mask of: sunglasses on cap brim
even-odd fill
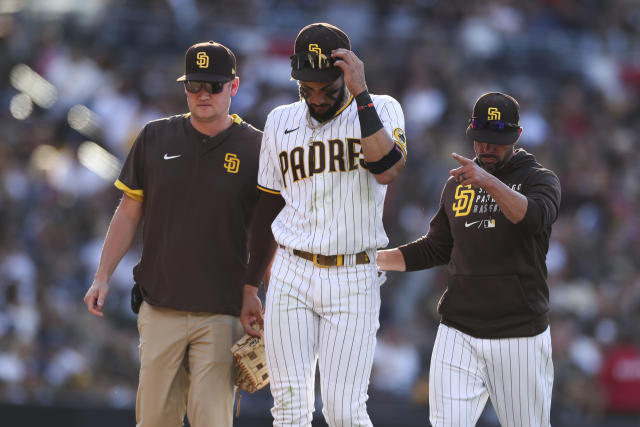
[[[303,52],[295,54],[290,57],[292,70],[299,71],[304,69],[323,70],[333,67],[335,61],[333,57],[328,57],[324,54],[313,51]]]
[[[190,93],[199,93],[204,86],[205,91],[211,94],[217,94],[221,92],[226,82],[206,82],[202,81],[186,80],[184,83],[186,90]]]
[[[480,118],[472,117],[469,121],[471,128],[479,130],[482,129],[500,130],[511,129],[518,129],[521,127],[517,124],[511,123],[500,120],[487,120]]]

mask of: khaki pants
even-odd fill
[[[231,427],[233,418],[234,389],[232,381],[232,367],[233,357],[230,351],[232,345],[242,334],[242,328],[238,318],[228,315],[188,312],[153,306],[143,301],[138,317],[138,328],[140,336],[139,350],[141,363],[136,404],[136,422],[138,427],[175,427],[183,425],[185,411],[192,427]]]

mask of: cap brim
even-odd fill
[[[322,70],[314,70],[306,68],[299,70],[292,70],[291,75],[293,79],[301,81],[316,82],[331,82],[339,78],[342,74],[342,70],[337,67],[333,67]]]
[[[223,76],[210,74],[200,73],[193,73],[191,74],[187,74],[180,77],[175,81],[180,82],[188,80],[202,81],[215,82],[226,82],[231,80],[235,78],[235,76]]]
[[[514,143],[518,140],[519,134],[519,129],[506,130],[478,129],[472,129],[470,125],[467,127],[466,134],[467,138],[471,141],[475,141],[500,145],[509,145]]]

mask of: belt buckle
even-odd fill
[[[314,265],[320,268],[328,268],[332,266],[330,265],[324,265],[319,263],[318,260],[318,254],[313,254],[312,261]],[[343,266],[344,264],[344,259],[343,255],[336,255],[336,266]]]
[[[323,265],[318,263],[318,254],[313,254],[312,261],[315,266],[319,268],[328,268],[331,266],[327,265]]]

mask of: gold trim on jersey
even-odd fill
[[[143,190],[141,189],[135,190],[130,188],[119,180],[120,179],[117,179],[114,184],[115,187],[121,190],[128,196],[133,199],[137,201],[142,201],[143,199]]]
[[[333,117],[335,117],[342,113],[352,102],[354,99],[354,95],[350,95],[350,96],[347,102],[335,113]]]
[[[259,185],[257,185],[257,188],[261,191],[272,194],[279,195],[281,194],[280,191],[273,190],[263,187]]]
[[[238,124],[240,124],[244,121],[241,117],[236,114],[232,114],[230,117],[232,118],[232,122]],[[188,112],[183,115],[184,118],[188,118],[191,116],[191,112]]]

